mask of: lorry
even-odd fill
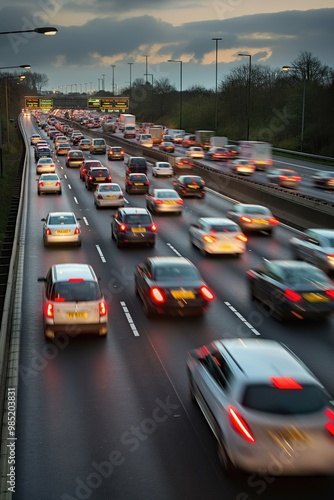
[[[160,126],[154,127],[149,127],[148,134],[152,135],[153,145],[159,145],[162,141],[163,132],[163,128]]]
[[[224,147],[228,144],[228,140],[227,137],[221,136],[214,136],[210,138],[210,147]]]
[[[204,150],[208,150],[211,146],[210,140],[214,135],[215,137],[215,132],[210,130],[198,130],[196,131],[195,132],[196,142],[196,146],[202,147]]]
[[[239,141],[239,158],[246,159],[255,165],[257,170],[265,170],[272,167],[273,163],[272,156],[272,145],[266,142],[258,141],[245,141],[241,140],[243,141]]]
[[[135,126],[135,115],[129,114],[121,114],[118,119],[118,127],[122,132],[124,129],[125,125],[131,125]]]

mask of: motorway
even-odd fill
[[[186,199],[182,217],[172,215],[154,216],[159,231],[155,249],[133,247],[118,249],[111,239],[110,220],[113,209],[95,210],[92,193],[87,191],[79,178],[78,169],[64,167],[64,156],[57,159],[57,171],[63,178],[63,196],[37,196],[35,164],[30,147],[28,216],[25,247],[18,399],[16,485],[15,500],[71,500],[75,499],[108,500],[199,500],[210,498],[232,500],[270,499],[275,500],[334,498],[334,478],[292,478],[246,475],[237,480],[227,479],[219,465],[214,437],[201,412],[190,400],[185,365],[186,351],[223,337],[263,337],[282,341],[306,363],[333,396],[334,318],[319,322],[278,323],[259,305],[251,302],[246,284],[246,271],[261,262],[262,258],[292,258],[288,242],[294,233],[287,227],[279,226],[273,239],[263,235],[249,237],[247,252],[240,258],[222,256],[204,257],[189,243],[187,227],[202,215],[221,216],[232,206],[231,201],[210,191],[204,200]],[[107,339],[91,336],[83,336],[51,342],[44,340],[41,303],[42,287],[37,278],[45,275],[51,265],[62,262],[83,262],[91,264],[98,275],[109,306],[109,333]],[[134,295],[134,267],[149,255],[176,255],[186,256],[196,265],[217,298],[204,318],[145,318],[140,300]],[[83,243],[81,248],[43,248],[41,219],[50,211],[72,210],[81,218]],[[110,168],[114,181],[124,187],[125,170],[123,161],[109,162],[106,157],[94,156]],[[128,206],[145,207],[144,195],[125,195]],[[32,119],[25,116],[24,127],[28,138],[37,131]],[[171,186],[172,179],[152,179],[153,185],[161,187]]]

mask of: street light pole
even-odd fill
[[[149,55],[144,55],[144,56],[146,59],[146,68],[144,77],[145,75],[146,77],[146,83],[149,83],[147,82],[148,66],[148,59]]]
[[[249,58],[248,79],[248,86],[247,107],[247,141],[249,140],[250,122],[250,115],[251,109],[250,111],[251,103],[251,79],[252,65],[251,61],[252,57],[251,54],[243,53],[239,53],[238,56],[247,57]]]
[[[39,27],[41,28],[37,28],[28,30],[20,30],[14,31],[0,32],[0,35],[14,34],[23,33],[29,33],[34,32],[39,34],[43,34],[47,36],[53,36],[57,34],[58,32],[57,28],[53,27]]]
[[[307,77],[303,76],[303,83],[302,104],[301,125],[301,141],[300,148],[301,152],[303,151],[304,133],[305,115],[305,111],[306,91],[306,78]],[[293,66],[283,66],[282,69],[284,71],[288,71],[293,70],[291,71],[296,71],[299,69]]]
[[[152,82],[151,97],[151,120],[152,124],[154,122],[153,117],[153,95],[154,95],[153,91],[154,89],[153,84],[154,86],[153,79],[153,74],[148,74],[145,76],[150,76],[152,78]]]
[[[115,94],[115,82],[114,77],[115,69],[116,65],[111,65],[112,69],[112,91],[114,97]]]
[[[215,67],[215,124],[214,128],[217,134],[218,124],[218,41],[222,41],[222,38],[212,38],[213,41],[215,41],[216,48]]]
[[[132,68],[133,62],[128,62],[130,73],[130,92],[131,94],[132,84],[132,70],[131,72]]]
[[[181,131],[182,129],[182,78],[183,80],[182,71],[182,60],[177,60],[171,59],[166,62],[176,62],[180,64],[180,82],[179,86],[180,90],[180,99],[179,110],[180,108],[179,114],[180,112],[179,121],[179,127]]]

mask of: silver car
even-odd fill
[[[43,296],[44,333],[47,338],[53,339],[57,333],[67,334],[73,336],[84,333],[95,333],[105,337],[108,332],[108,307],[100,287],[99,282],[91,266],[87,264],[71,263],[53,265],[49,270],[46,276],[38,278],[38,282],[45,282]]]
[[[243,232],[264,232],[270,236],[273,234],[274,229],[279,223],[270,210],[266,207],[261,205],[245,204],[235,204],[232,209],[227,212],[227,217],[237,223],[241,228]]]
[[[197,223],[190,226],[189,230],[190,242],[201,251],[202,255],[213,254],[227,254],[239,256],[246,251],[247,236],[243,234],[239,226],[234,222],[226,218],[208,217],[205,217],[198,219]]]
[[[171,212],[181,214],[183,210],[183,200],[174,189],[153,189],[146,197],[146,203],[147,209],[154,213],[166,212],[170,213]]]
[[[94,203],[97,209],[101,207],[124,207],[124,199],[123,192],[120,186],[116,183],[106,183],[98,185],[97,186],[94,192]]]
[[[54,159],[47,157],[49,158],[40,158],[37,163],[36,166],[36,172],[37,174],[48,173],[54,173],[55,171],[55,164],[53,160]]]
[[[56,193],[60,196],[62,192],[61,179],[56,173],[48,173],[46,174],[41,174],[39,178],[38,180],[37,178],[38,183],[37,188],[37,194],[39,195],[43,193]]]
[[[169,162],[160,161],[156,161],[154,165],[152,165],[152,173],[153,177],[165,176],[172,177],[173,175],[173,168]]]
[[[295,258],[304,260],[318,267],[328,274],[332,273],[334,270],[334,229],[324,229],[316,228],[314,229],[306,229],[300,237],[294,237],[290,239],[290,244]]]
[[[187,364],[191,398],[198,403],[217,440],[219,458],[226,472],[232,474],[239,470],[273,476],[283,475],[334,474],[334,411],[332,399],[320,382],[300,360],[284,345],[274,340],[246,338],[223,338],[189,352]]]
[[[47,217],[40,220],[44,222],[43,227],[43,238],[44,246],[47,246],[51,244],[74,244],[80,247],[81,245],[81,229],[79,221],[82,219],[76,217],[73,212],[50,212]]]

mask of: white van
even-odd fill
[[[126,138],[135,138],[136,136],[136,128],[134,124],[129,124],[131,125],[125,125],[123,131],[123,137]]]
[[[105,139],[101,138],[93,138],[91,139],[90,152],[92,154],[96,154],[100,153],[101,154],[105,154],[106,152],[106,144]]]
[[[153,140],[151,134],[140,134],[138,140],[139,144],[145,147],[152,148],[153,146]]]

